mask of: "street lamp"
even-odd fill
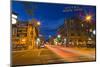
[[[60,35],[56,36],[59,38],[62,36]]]
[[[40,26],[40,22],[38,20],[37,25]]]
[[[85,19],[87,20],[85,21],[89,21],[93,18],[92,17],[91,15],[87,15]]]

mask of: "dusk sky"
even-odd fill
[[[48,39],[49,35],[53,36],[57,34],[57,32],[56,32],[60,25],[61,26],[64,22],[65,17],[67,19],[68,19],[74,16],[76,16],[76,15],[81,17],[82,18],[88,14],[91,14],[93,18],[94,22],[95,20],[95,16],[96,18],[95,14],[96,10],[95,6],[83,6],[79,5],[81,6],[76,5],[60,4],[43,3],[33,2],[26,2],[27,3],[31,3],[28,5],[24,5],[25,2],[20,1],[12,1],[12,12],[13,12],[18,14],[18,20],[23,21],[27,21],[32,19],[33,18],[41,22],[40,29],[40,34],[44,35],[46,39],[47,37]],[[27,13],[27,11],[28,9],[32,9],[33,10],[32,12],[33,16]]]

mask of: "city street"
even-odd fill
[[[96,7],[94,6],[86,6],[61,4],[40,3],[36,2],[25,2],[13,1],[12,8],[12,46],[11,44],[12,48],[12,64],[16,66],[17,65],[21,66],[22,65],[29,65],[46,64],[53,64],[77,62],[85,62],[96,61]],[[21,7],[18,7],[19,6]]]
[[[83,61],[91,61],[95,60],[95,49],[93,48],[69,48],[68,46],[68,48],[60,46],[51,45],[47,45],[48,49],[49,49],[55,53],[56,54],[63,58],[66,62],[76,62],[80,61],[78,62]]]
[[[55,63],[60,63],[65,61],[57,55],[53,53],[53,52],[46,48],[41,48],[39,49],[27,50],[17,51],[13,51],[12,54],[12,61],[13,65],[24,65],[37,64],[42,64]]]
[[[46,45],[46,47],[44,48],[29,50],[15,51],[12,52],[13,56],[12,54],[12,60],[14,61],[12,61],[14,65],[20,65],[35,64],[41,64],[56,63],[69,62],[73,62],[88,61],[94,61],[95,59],[95,49],[85,48],[68,48],[60,46],[54,45]]]

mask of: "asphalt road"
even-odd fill
[[[77,62],[90,61],[95,61],[96,60],[95,55],[95,49],[93,48],[72,48],[66,47],[68,48],[65,47],[52,45],[47,45],[45,46],[49,49],[62,58],[67,62]]]
[[[34,64],[32,65],[36,64],[34,65],[41,64],[49,64],[56,63],[60,63],[67,62],[65,63],[70,62],[74,62],[89,61],[95,61],[96,60],[95,57],[95,49],[90,48],[92,49],[87,49],[79,48],[81,49],[69,48],[59,46],[51,45],[46,45],[46,47],[44,48],[29,50],[15,51],[12,52],[12,64],[15,65],[27,65]]]
[[[64,58],[61,58],[57,55],[48,49],[46,48],[41,48],[41,49],[27,50],[17,51],[13,51],[12,54],[12,64],[15,65],[24,65],[37,64],[42,64],[55,63],[59,63],[66,62],[62,59]]]

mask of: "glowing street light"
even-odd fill
[[[56,36],[59,38],[62,36],[60,35]]]
[[[89,21],[93,18],[92,17],[91,15],[87,15],[85,19],[87,20],[85,21]]]
[[[37,25],[40,26],[40,22],[38,20]]]

